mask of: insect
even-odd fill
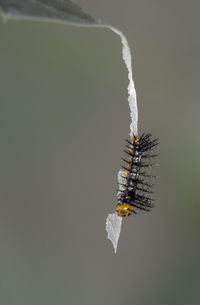
[[[153,206],[153,199],[149,196],[153,193],[151,190],[153,184],[151,184],[151,178],[156,178],[156,176],[153,176],[146,172],[154,165],[158,165],[152,163],[152,159],[158,155],[152,154],[150,151],[155,148],[158,144],[158,139],[152,139],[151,134],[147,134],[143,133],[141,137],[137,137],[133,135],[128,139],[126,139],[126,150],[123,150],[129,158],[121,159],[125,162],[125,166],[122,166],[122,170],[123,169],[119,185],[118,196],[118,201],[116,209],[117,214],[122,217],[127,217],[133,214],[137,214],[137,210],[142,210],[149,211]]]

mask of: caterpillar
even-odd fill
[[[133,214],[137,214],[137,211],[140,210],[149,211],[153,207],[153,203],[154,199],[148,196],[153,193],[151,190],[153,184],[150,183],[152,178],[157,178],[151,175],[146,171],[156,164],[152,164],[152,158],[158,156],[149,152],[158,145],[158,139],[152,139],[151,134],[147,134],[143,133],[140,138],[133,135],[128,139],[126,139],[126,148],[124,151],[128,158],[122,158],[126,165],[122,167],[119,184],[118,197],[118,201],[116,209],[117,214],[122,217],[127,217]]]

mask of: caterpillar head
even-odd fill
[[[131,213],[134,213],[134,206],[126,203],[119,203],[117,206],[116,213],[117,211],[118,216],[125,217],[127,217],[133,214]]]

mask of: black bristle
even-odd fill
[[[124,189],[118,191],[118,205],[123,204],[127,204],[141,210],[149,211],[153,207],[153,203],[154,199],[149,197],[153,193],[151,189],[154,184],[150,183],[151,179],[157,178],[157,176],[152,175],[147,172],[151,169],[151,167],[157,166],[157,163],[152,163],[150,159],[156,157],[159,155],[150,153],[158,144],[158,139],[152,139],[151,134],[147,134],[143,133],[140,138],[133,135],[133,139],[125,139],[126,143],[124,152],[128,155],[127,160],[126,158],[122,158],[125,164],[125,167],[123,164],[122,169],[126,171],[127,175],[121,175],[121,178],[125,179],[124,183],[119,183]],[[137,213],[135,209],[133,213]]]

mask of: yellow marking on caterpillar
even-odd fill
[[[130,137],[130,141],[133,143],[140,144],[141,143],[141,139],[139,137],[133,138],[135,137]]]
[[[131,170],[132,167],[130,163],[127,167],[128,170]]]
[[[140,144],[141,142],[141,140],[138,136],[136,139],[135,137],[135,142],[136,144]]]

